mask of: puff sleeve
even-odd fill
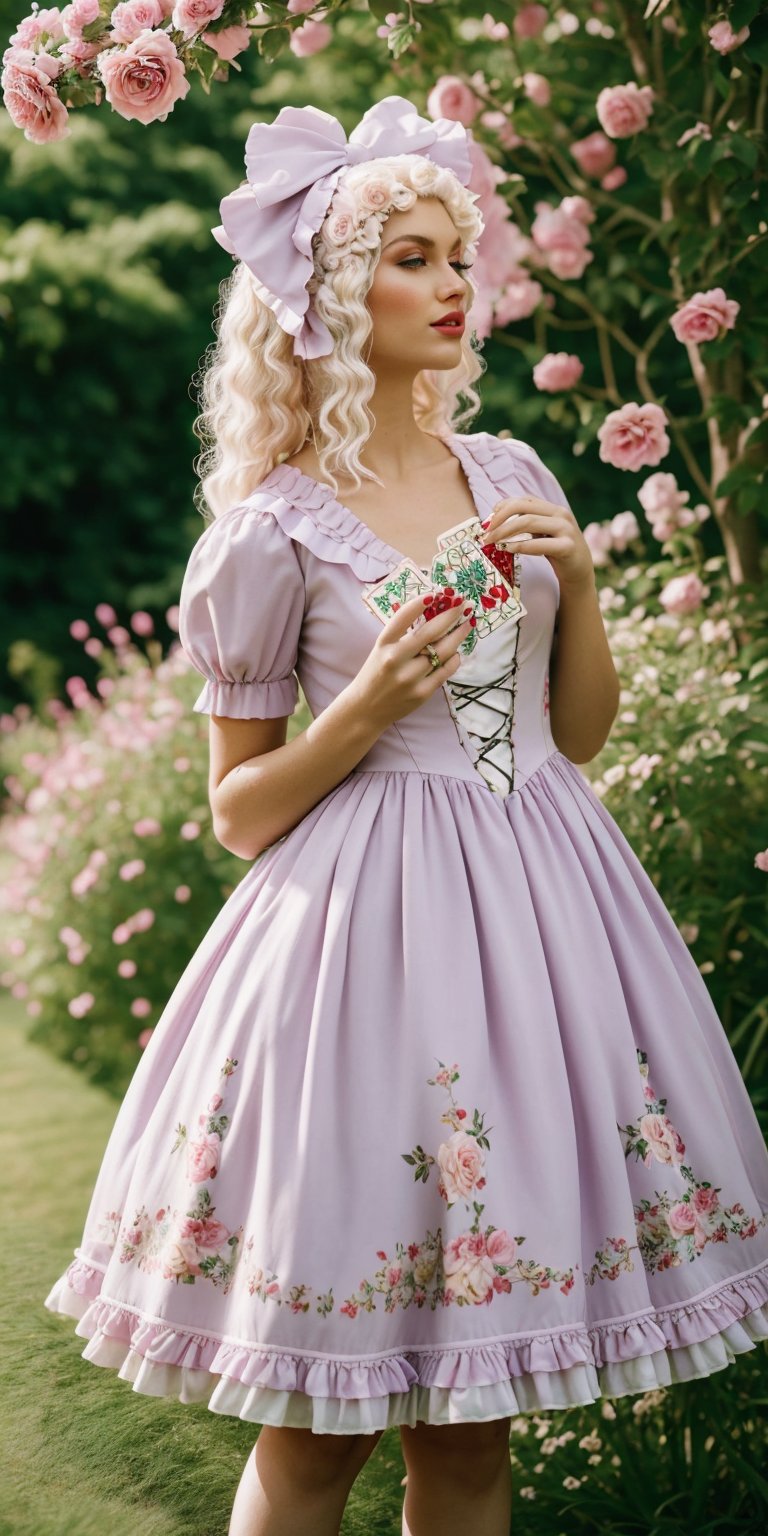
[[[210,523],[192,549],[182,583],[179,605],[179,636],[183,652],[207,681],[193,707],[194,711],[242,719],[290,716],[298,701],[298,680],[295,672],[304,608],[304,579],[295,546],[273,515],[263,508],[237,507]]]

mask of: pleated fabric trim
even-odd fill
[[[76,1335],[89,1341],[81,1357],[114,1370],[144,1395],[176,1398],[184,1403],[206,1403],[210,1410],[260,1424],[310,1428],[317,1433],[372,1433],[396,1424],[478,1422],[521,1413],[545,1411],[659,1389],[715,1373],[768,1337],[768,1263],[734,1278],[689,1303],[610,1322],[443,1350],[416,1348],[376,1358],[318,1359],[280,1348],[268,1349],[168,1325],[100,1296],[104,1272],[79,1255],[44,1300],[47,1310],[77,1319]]]
[[[347,564],[360,580],[373,581],[384,578],[403,557],[402,553],[375,535],[371,529],[335,497],[331,487],[305,474],[294,465],[277,464],[262,481],[250,501],[263,496],[269,498],[265,504],[285,533],[303,545],[319,558],[337,564]],[[533,453],[524,442],[495,440],[489,433],[452,434],[448,442],[463,467],[476,503],[490,509],[509,484],[513,490],[518,484],[538,495],[536,484],[528,472]]]

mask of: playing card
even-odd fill
[[[475,623],[459,647],[462,653],[471,654],[480,639],[506,623],[516,622],[527,612],[521,602],[513,555],[499,551],[499,561],[510,562],[506,573],[480,548],[474,536],[470,536],[439,551],[433,561],[429,578],[413,561],[405,559],[380,581],[369,585],[362,594],[362,599],[373,614],[384,622],[405,602],[417,595],[442,588],[449,595],[458,595],[466,601],[457,610],[457,625],[462,619],[464,606],[472,606]],[[421,613],[413,623],[416,628],[428,620]]]
[[[479,517],[476,515],[469,518],[438,535],[436,543],[438,551],[442,551],[454,544],[459,543],[468,538],[472,538],[482,542],[483,531]]]
[[[362,595],[362,599],[373,614],[384,622],[404,603],[416,596],[433,590],[433,585],[421,569],[410,560],[404,559],[388,576],[366,587]]]
[[[476,621],[473,632],[479,640],[509,622],[517,622],[525,611],[519,597],[519,585],[507,580],[474,539],[470,537],[441,550],[432,563],[431,578],[436,585],[453,588],[474,607]]]

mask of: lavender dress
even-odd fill
[[[388,728],[354,770],[247,869],[174,988],[123,1100],[98,1174],[81,1245],[44,1305],[77,1320],[85,1359],[114,1369],[140,1393],[170,1395],[257,1423],[353,1434],[402,1423],[478,1421],[629,1394],[712,1374],[768,1336],[768,1155],[750,1099],[701,975],[653,883],[581,771],[554,746],[545,687],[560,588],[546,557],[519,554],[523,619],[479,643],[471,659],[423,705]],[[359,599],[363,585],[386,575],[401,557],[311,477],[280,464],[245,501],[207,527],[192,551],[181,594],[181,642],[207,681],[194,710],[241,718],[289,716],[301,686],[315,717],[355,677],[381,628]],[[480,433],[449,439],[483,518],[501,496],[532,492],[565,503],[560,485],[527,444]]]

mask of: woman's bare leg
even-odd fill
[[[509,1536],[511,1523],[512,1483],[509,1441],[511,1418],[505,1418],[484,1423],[437,1426],[421,1424],[400,1427],[402,1448],[407,1470],[407,1483],[402,1522],[402,1536],[456,1536],[470,1530],[473,1536]]]
[[[316,1434],[304,1429],[264,1426],[246,1464],[235,1496],[228,1536],[337,1536],[346,1503],[354,1481],[380,1439],[381,1433],[352,1435]]]

